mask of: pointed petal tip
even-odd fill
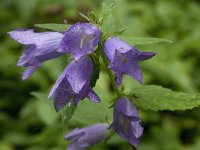
[[[12,39],[16,41],[15,36],[16,31],[10,31],[6,33],[12,38]]]
[[[48,98],[48,99],[52,98],[52,97],[54,93],[53,89],[53,87],[49,93]]]
[[[141,79],[136,79],[141,85],[143,82],[143,78]]]
[[[19,60],[17,64],[17,66],[22,67],[24,67],[24,64]]]
[[[89,92],[89,93],[87,97],[89,100],[95,103],[100,103],[101,101],[98,95],[91,89]]]
[[[97,100],[89,100],[95,103],[101,103],[101,100],[99,99]]]
[[[151,52],[151,55],[152,57],[156,55],[158,53],[154,52]]]
[[[29,78],[26,76],[22,76],[22,80],[24,81],[25,80]]]
[[[153,57],[158,53],[155,52],[145,52],[148,53],[149,58],[146,59],[149,59]]]
[[[11,31],[7,32],[8,35],[11,36],[12,32],[13,31]]]
[[[10,31],[6,33],[11,37],[13,37],[11,36],[17,32],[17,30],[12,30],[14,31]]]
[[[34,31],[34,29],[20,28],[13,30],[6,33],[12,38],[15,39],[15,34],[16,34],[21,31]]]
[[[28,79],[28,78],[31,76],[24,73],[22,76],[22,80],[24,81]]]
[[[56,112],[58,112],[62,109],[54,104],[54,108]]]
[[[59,111],[62,107],[58,104],[55,98],[53,98],[53,105],[56,112],[60,112]],[[49,96],[48,95],[48,97],[49,97]]]
[[[22,78],[22,80],[25,80],[31,76],[34,72],[38,66],[29,66],[24,72]]]
[[[82,133],[83,135],[83,132],[81,132],[80,128],[76,128],[74,129],[66,135],[65,134],[64,140],[72,140],[79,137]]]
[[[53,96],[51,95],[53,94],[49,93],[48,98],[49,99]]]

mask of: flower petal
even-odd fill
[[[120,39],[116,37],[109,37],[104,44],[104,50],[106,54],[110,64],[109,63],[109,68],[113,70],[115,72],[116,76],[116,83],[117,87],[119,87],[121,83],[122,77],[125,74],[129,75],[136,79],[138,82],[142,83],[142,73],[138,64],[138,61],[141,61],[152,58],[156,53],[152,52],[142,52],[138,51],[135,47],[129,45]]]
[[[116,80],[116,84],[118,88],[119,87],[121,83],[122,79],[122,74],[117,72],[116,72],[115,76]]]
[[[53,96],[54,102],[54,107],[57,112],[67,104],[73,96],[74,92],[73,94],[73,91],[70,86],[69,81],[68,83],[67,79],[64,79],[60,84],[58,88],[56,90]]]
[[[75,128],[74,130],[69,133],[65,136],[65,140],[69,140],[73,141],[73,142],[78,140],[78,138],[84,135],[84,132],[78,128]]]
[[[44,47],[42,46],[44,43],[48,43],[50,44],[58,40],[60,41],[62,39],[63,35],[62,33],[56,32],[45,32],[37,33],[33,31],[35,30],[31,29],[19,29],[9,32],[8,33],[14,40],[22,44],[26,45],[30,45],[34,44],[39,46],[37,47]]]
[[[60,44],[63,34],[56,32],[47,32],[35,33],[34,30],[30,29],[21,29],[19,30],[12,31],[8,33],[13,39],[22,44],[27,45],[28,45],[28,47],[22,55],[18,62],[18,66],[27,66],[25,67],[31,66],[35,66],[39,65],[43,62],[45,61],[59,56],[63,54],[56,51],[58,48]]]
[[[22,80],[25,80],[31,76],[38,66],[31,66],[27,68],[24,72],[22,78]]]
[[[130,68],[126,70],[126,74],[130,75],[131,76],[137,80],[138,82],[142,83],[143,79],[141,70],[138,64],[132,64],[134,65],[128,67]]]
[[[80,93],[76,93],[74,99],[73,98],[74,105],[77,105],[79,101],[83,99],[87,96],[89,92],[89,87],[88,89],[89,86],[88,85],[84,85],[83,88],[78,92]]]
[[[134,126],[136,128],[132,128],[132,133],[133,131],[135,138],[136,136],[136,139],[141,137],[143,133],[143,127],[141,126],[139,121],[133,121],[135,122],[131,122],[131,126]]]
[[[67,134],[65,138],[67,140],[71,140],[72,142],[67,148],[67,150],[85,150],[85,149],[98,143],[105,139],[109,134],[110,133],[109,126],[108,124],[98,124],[94,125],[79,129],[79,128],[76,129]],[[75,149],[76,148],[78,149]]]
[[[98,43],[100,39],[100,32],[98,28],[96,26],[89,23],[76,23],[68,30],[64,33],[64,36],[61,42],[60,47],[58,51],[63,53],[68,52],[72,53],[75,59],[77,60],[84,55],[89,54],[93,52],[95,47]]]
[[[85,56],[76,61],[71,62],[68,66],[66,72],[67,78],[71,86],[74,91],[74,92],[79,93],[81,89],[82,89],[85,84],[89,84],[91,77],[93,69],[93,65],[91,59],[89,57]]]
[[[123,53],[130,51],[128,50],[132,49],[132,46],[129,45],[120,39],[116,37],[109,37],[104,44],[104,49],[107,56],[110,62],[113,62],[114,60],[115,55],[116,51],[120,51],[118,52]]]
[[[101,102],[100,101],[100,99],[96,93],[89,87],[89,92],[87,98],[91,101],[97,103]]]
[[[136,62],[139,61],[143,61],[151,58],[157,54],[154,52],[142,52],[138,51],[136,47],[132,47],[132,49],[123,55],[126,57],[126,58]]]
[[[137,112],[137,111],[134,105],[132,105],[132,103],[124,97],[121,97],[120,100],[119,98],[115,104],[114,110],[118,112],[119,112],[125,116],[130,117],[138,117]]]
[[[53,95],[59,87],[63,81],[64,80],[66,80],[65,77],[66,79],[65,75],[65,71],[63,71],[63,72],[58,78],[56,82],[50,92],[48,98],[52,97]]]
[[[139,142],[143,132],[143,128],[140,124],[140,120],[137,114],[136,108],[132,104],[131,102],[124,97],[120,97],[122,98],[118,99],[116,103],[115,102],[113,117],[114,118],[113,123],[113,127],[116,132],[124,139],[128,141],[134,146],[136,147],[137,146]]]
[[[50,92],[48,98],[52,97],[53,95],[54,102],[54,106],[56,111],[58,111],[66,105],[74,95],[73,89],[71,88],[70,84],[67,79],[66,74],[67,70],[67,66],[58,78],[56,82]]]

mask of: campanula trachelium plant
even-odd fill
[[[34,72],[42,63],[63,55],[69,55],[73,58],[66,66],[55,82],[47,98],[52,99],[54,108],[56,112],[61,112],[66,106],[68,110],[73,107],[73,112],[68,111],[65,117],[72,116],[78,105],[81,100],[87,99],[97,105],[101,105],[101,101],[109,101],[112,105],[107,109],[113,109],[113,119],[102,122],[82,128],[76,127],[73,131],[66,133],[65,140],[72,142],[67,146],[67,150],[84,150],[102,141],[107,141],[113,133],[117,133],[120,137],[130,143],[133,147],[137,147],[142,137],[143,131],[145,134],[145,128],[142,127],[142,122],[136,108],[141,109],[164,110],[177,110],[193,108],[200,105],[199,99],[200,95],[193,96],[182,93],[177,93],[159,86],[142,85],[143,78],[142,75],[142,70],[139,65],[139,62],[153,58],[157,53],[152,51],[144,52],[136,47],[138,43],[147,43],[170,42],[168,40],[156,38],[141,38],[122,35],[125,30],[109,31],[103,30],[104,24],[110,10],[105,13],[105,7],[104,12],[101,16],[97,16],[95,13],[91,12],[86,15],[80,14],[88,21],[84,23],[78,22],[72,25],[62,25],[56,24],[52,25],[54,31],[42,32],[36,32],[32,29],[19,29],[8,32],[9,36],[17,42],[26,46],[24,51],[18,62],[18,66],[27,68],[21,78],[24,80],[30,77]],[[98,96],[99,91],[95,91],[95,85],[99,77],[102,70],[107,72],[112,87],[113,93],[117,96],[112,100],[106,100]],[[123,82],[123,75],[128,75],[140,83],[135,86],[135,91],[128,93],[123,90],[126,86]],[[49,29],[50,24],[46,24],[39,27]],[[165,99],[175,99],[169,102]],[[163,100],[161,105],[158,98]],[[63,27],[62,33],[59,26]],[[59,27],[59,32],[55,29]],[[179,103],[175,102],[179,99]]]

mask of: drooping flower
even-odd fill
[[[75,105],[82,99],[86,97],[91,101],[95,102],[99,102],[100,100],[96,93],[95,93],[89,85],[93,70],[93,66],[92,61],[88,56],[84,56],[79,59],[80,60],[75,60],[70,63],[64,70],[57,80],[51,91],[49,95],[49,97],[53,97],[55,110],[58,111],[66,105],[72,98]]]
[[[114,107],[113,118],[114,118],[113,123],[113,127],[116,132],[124,139],[126,140],[131,144],[136,147],[138,144],[143,133],[143,128],[140,124],[140,120],[138,116],[137,111],[133,104],[127,99],[125,97],[121,97],[121,98],[117,100]]]
[[[100,32],[96,26],[88,23],[77,23],[73,25],[63,34],[64,33],[54,32],[45,32],[37,33],[32,29],[18,29],[7,33],[10,35],[11,39],[12,38],[16,41],[22,44],[27,46],[27,47],[24,52],[20,58],[18,62],[18,66],[24,67],[28,67],[26,71],[24,73],[22,78],[25,79],[32,75],[36,68],[40,66],[43,62],[57,57],[66,53],[72,53],[75,59],[77,60],[84,55],[89,54],[93,52],[95,47],[98,43],[100,38]]]
[[[117,86],[119,86],[121,82],[123,74],[125,74],[129,75],[133,77],[139,82],[141,83],[142,81],[142,74],[139,66],[138,61],[141,61],[149,59],[153,57],[157,53],[153,52],[142,52],[138,51],[135,47],[129,45],[120,39],[116,37],[109,37],[104,44],[104,49],[110,64],[109,67],[111,69],[115,72],[116,78],[116,82]]]
[[[27,47],[24,52],[20,58],[18,62],[18,66],[24,67],[28,67],[26,71],[25,71],[23,75],[23,79],[27,79],[34,71],[37,67],[41,65],[42,62],[55,58],[63,54],[63,53],[57,51],[58,48],[63,37],[63,34],[58,32],[45,32],[37,33],[32,29],[17,29],[17,30],[9,32],[8,33],[12,39],[13,38],[16,41],[24,45],[27,45]]]
[[[58,51],[66,53],[67,52],[72,53],[74,57],[76,60],[83,56],[83,55],[90,54],[93,52],[95,47],[98,43],[100,39],[100,32],[98,28],[96,26],[89,23],[77,23],[70,27],[70,29],[65,32],[64,35],[63,39],[62,39],[60,47]]]
[[[74,130],[67,134],[65,138],[66,140],[70,140],[72,142],[67,148],[67,150],[84,150],[102,141],[107,138],[110,132],[108,124],[98,124],[94,125],[79,129],[79,128],[74,129]]]

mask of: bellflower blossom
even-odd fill
[[[72,131],[66,135],[65,139],[68,140],[70,140],[72,142],[67,148],[67,150],[84,150],[98,143],[107,138],[110,132],[108,124],[97,124],[88,127],[82,128],[81,129],[77,128]]]
[[[20,58],[18,62],[18,66],[23,67],[28,67],[26,71],[24,73],[22,78],[25,79],[32,75],[32,74],[38,66],[40,66],[43,62],[57,57],[66,53],[72,53],[74,57],[77,61],[81,56],[92,53],[93,52],[95,47],[98,43],[100,38],[100,32],[98,28],[94,25],[92,25],[88,23],[77,23],[73,25],[63,34],[64,33],[54,32],[45,32],[37,33],[32,29],[19,29],[7,33],[16,41],[24,45],[28,45],[24,52]]]
[[[28,67],[26,71],[24,73],[22,79],[23,77],[23,80],[27,79],[28,77],[32,75],[32,74],[38,66],[40,66],[42,62],[55,58],[63,54],[61,53],[56,51],[58,48],[63,37],[63,35],[62,33],[54,32],[45,32],[37,33],[32,29],[17,29],[17,30],[9,32],[8,33],[14,40],[24,45],[27,45],[27,47],[24,52],[20,58],[18,62],[18,66],[24,67]]]
[[[78,59],[82,56],[87,54],[91,54],[94,50],[94,49],[97,45],[100,39],[100,32],[98,28],[96,26],[89,23],[77,23],[72,26],[71,26],[69,30],[67,30],[64,34],[64,36],[61,42],[60,47],[58,50],[60,52],[66,53],[67,52],[72,53],[74,57],[74,59]]]
[[[86,97],[91,101],[95,102],[99,102],[100,100],[96,93],[95,93],[89,85],[90,83],[91,76],[93,71],[93,66],[92,61],[88,56],[84,56],[79,59],[80,60],[75,60],[70,63],[64,70],[57,80],[51,91],[49,95],[49,97],[53,97],[55,110],[58,111],[66,104],[71,100],[72,98],[75,105],[82,99]]]
[[[142,52],[138,51],[135,47],[129,45],[120,39],[116,37],[109,37],[104,44],[104,47],[105,53],[108,59],[110,64],[109,67],[111,69],[115,72],[116,78],[116,82],[117,86],[119,86],[121,82],[122,78],[122,75],[125,74],[129,75],[133,77],[138,81],[141,83],[142,81],[142,74],[139,66],[138,61],[141,61],[146,60],[151,58],[156,54],[153,52]]]
[[[140,124],[140,120],[138,117],[136,109],[132,103],[124,97],[121,97],[121,98],[117,100],[114,107],[113,118],[114,118],[113,123],[113,127],[116,132],[124,139],[128,141],[129,141],[129,143],[136,147],[138,144],[143,133],[143,128]]]

